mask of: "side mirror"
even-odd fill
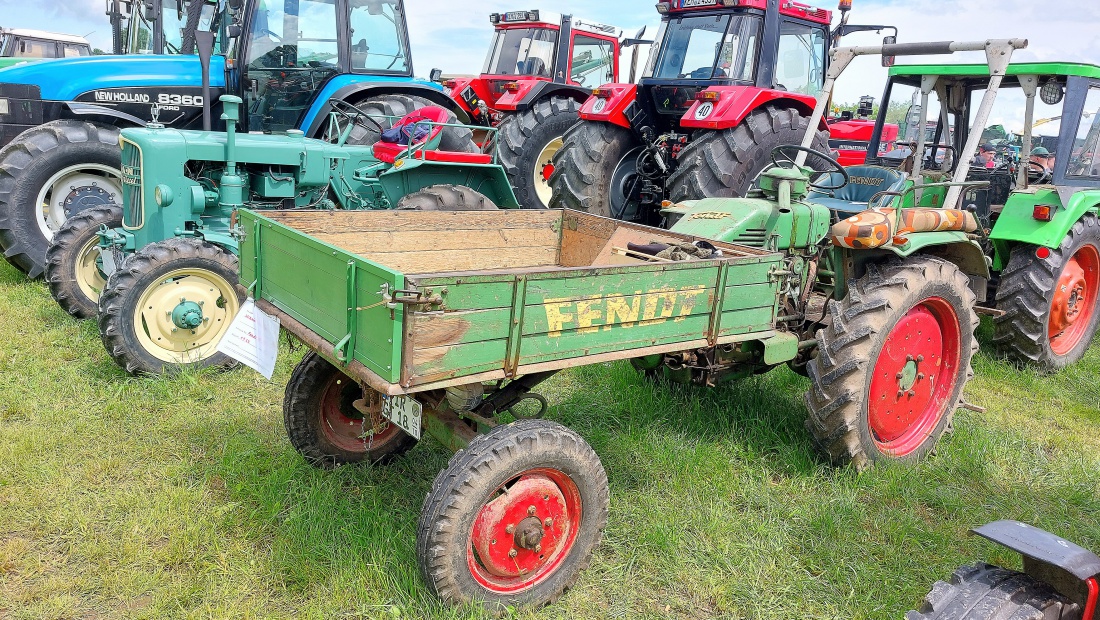
[[[881,63],[883,67],[891,67],[895,64],[896,56],[884,53],[881,58]],[[896,36],[888,36],[883,38],[883,44],[884,46],[896,44]]]
[[[442,70],[438,68],[434,68],[430,70],[430,75],[429,77],[430,81],[438,83],[442,81]]]

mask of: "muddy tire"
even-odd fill
[[[553,157],[561,149],[564,133],[578,121],[580,104],[573,99],[565,97],[553,97],[539,101],[527,111],[510,115],[498,126],[498,134],[500,162],[515,192],[516,197],[521,207],[531,209],[544,209],[549,207],[552,192],[549,180],[553,170]]]
[[[466,186],[450,185],[433,185],[402,197],[398,202],[396,208],[400,210],[423,210],[446,211],[484,210],[496,210],[497,206],[486,196]]]
[[[497,427],[473,440],[466,449],[457,452],[436,478],[424,503],[418,525],[416,550],[420,571],[431,592],[447,603],[481,602],[492,608],[517,605],[540,606],[554,601],[576,581],[588,565],[606,524],[609,507],[608,479],[597,455],[579,435],[556,423],[543,420],[523,420]]]
[[[636,161],[642,145],[630,130],[610,123],[582,121],[573,125],[564,135],[562,147],[553,158],[554,170],[549,179],[553,194],[549,204],[550,208],[569,208],[597,215],[622,219],[635,219],[637,215],[637,202],[628,195],[636,177]]]
[[[87,208],[112,204],[121,205],[119,132],[117,128],[88,122],[58,120],[27,130],[0,151],[0,246],[8,262],[34,279],[44,273],[46,252],[53,236],[67,218]]]
[[[1036,257],[1036,246],[1019,244],[1012,249],[1007,267],[1001,274],[995,304],[1006,313],[994,319],[994,341],[1006,354],[1017,362],[1033,365],[1044,371],[1055,371],[1079,361],[1087,351],[1100,323],[1100,223],[1094,215],[1088,213],[1072,227],[1060,246],[1043,259]]]
[[[791,108],[762,107],[752,112],[738,126],[718,131],[700,131],[684,149],[678,159],[678,165],[667,181],[670,199],[674,202],[712,197],[744,196],[755,178],[771,161],[772,150],[777,146],[801,144],[810,119]],[[828,153],[828,131],[819,131],[811,148]],[[810,167],[818,168],[810,162]]]
[[[354,103],[358,108],[371,115],[384,115],[392,118],[371,117],[386,130],[399,118],[422,107],[439,105],[422,97],[394,94],[373,96]],[[472,130],[461,127],[444,127],[441,134],[439,148],[445,151],[468,152],[478,152],[480,149],[473,139]],[[370,121],[355,124],[346,144],[365,146],[372,145],[380,139],[380,134]],[[448,110],[447,123],[457,123],[458,119],[452,111]]]
[[[971,566],[964,566],[955,571],[949,583],[941,581],[935,584],[918,611],[910,611],[905,615],[906,620],[1052,620],[1062,618],[1080,618],[1082,611],[1079,605],[1068,600],[1047,584],[1036,581],[1028,575],[986,564],[981,563]]]
[[[964,387],[973,374],[970,364],[978,345],[974,333],[979,321],[974,311],[975,297],[968,286],[968,278],[953,264],[935,257],[918,256],[881,266],[871,265],[867,274],[852,283],[843,301],[830,301],[828,327],[817,332],[818,351],[806,366],[812,383],[804,398],[810,414],[806,424],[819,450],[837,465],[850,463],[859,469],[884,460],[911,461],[927,456],[950,425],[955,410],[961,401]]]
[[[56,233],[46,254],[45,278],[52,296],[64,310],[79,320],[97,316],[99,298],[106,284],[107,279],[97,262],[100,227],[117,228],[122,226],[122,210],[118,206],[111,205],[90,208],[71,217]]]
[[[158,375],[185,367],[232,367],[235,363],[234,359],[214,350],[244,301],[235,288],[238,281],[238,258],[222,248],[198,239],[174,238],[147,246],[130,256],[110,277],[99,302],[98,325],[104,346],[117,364],[132,374]],[[181,326],[194,324],[193,329]]]
[[[352,463],[386,464],[412,448],[418,441],[381,416],[381,401],[377,392],[361,386],[329,362],[312,352],[308,352],[295,368],[285,390],[283,410],[285,428],[291,444],[313,466],[329,469]],[[368,415],[361,412],[352,405],[358,399],[364,399],[373,411]]]

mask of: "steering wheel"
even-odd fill
[[[331,109],[354,124],[361,124],[359,119],[364,119],[373,124],[379,134],[383,133],[384,129],[376,120],[372,118],[365,112],[356,106],[343,100],[334,99],[330,101]]]
[[[1028,168],[1027,173],[1029,182],[1036,184],[1043,184],[1052,178],[1052,172],[1040,163],[1028,160],[1027,165]]]
[[[814,149],[797,145],[780,145],[771,151],[771,161],[776,167],[790,169],[798,168],[794,158],[786,151],[801,151],[823,160],[831,166],[832,170],[820,171],[830,173],[835,171],[842,175],[843,181],[838,185],[829,186],[809,183],[809,187],[820,190],[837,190],[848,184],[849,176],[846,170],[832,157]]]

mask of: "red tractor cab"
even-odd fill
[[[800,144],[827,70],[832,12],[790,0],[670,0],[656,4],[662,20],[647,66],[638,84],[610,83],[600,86],[581,108],[580,122],[570,129],[554,161],[552,206],[561,206],[628,220],[659,223],[661,202],[745,194],[777,145]],[[823,121],[815,149],[828,151],[826,127]]]
[[[525,10],[490,14],[495,31],[482,73],[476,77],[459,77],[441,80],[449,95],[480,125],[497,128],[500,158],[521,205],[528,208],[546,208],[550,199],[549,177],[553,155],[561,148],[563,133],[577,120],[580,107],[597,85],[619,80],[619,59],[623,44],[623,31],[617,27],[541,10]]]
[[[868,147],[870,143],[875,124],[873,116],[873,97],[863,96],[860,100],[855,116],[849,111],[842,112],[842,116],[830,119],[828,123],[830,135],[829,144],[838,162],[844,166],[855,166],[865,164]],[[878,155],[882,156],[896,147],[900,127],[892,123],[885,123],[879,144]]]

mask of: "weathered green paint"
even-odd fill
[[[798,350],[799,341],[797,336],[788,332],[780,332],[772,336],[761,341],[764,347],[763,358],[766,365],[777,365],[783,363],[796,357]]]
[[[804,202],[791,203],[788,207],[781,206],[775,201],[762,198],[709,198],[685,203],[688,208],[671,228],[675,232],[711,239],[760,247],[767,241],[769,249],[783,249],[793,247],[808,247],[826,235],[830,224],[830,211],[825,207]]]
[[[1010,63],[1006,72],[1007,76],[1030,75],[1070,75],[1094,78],[1100,78],[1100,66],[1081,63],[1053,62]],[[914,64],[912,65],[896,65],[890,68],[888,74],[892,76],[917,76],[928,75],[967,76],[989,79],[989,64]]]

